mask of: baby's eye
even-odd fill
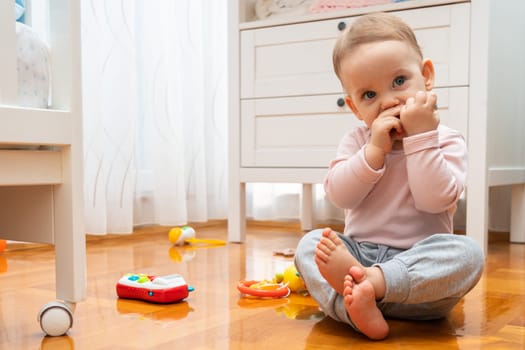
[[[367,91],[363,93],[363,99],[368,100],[373,99],[376,95],[376,93],[372,91]]]
[[[400,86],[404,84],[406,80],[406,77],[404,76],[399,76],[395,78],[393,82],[393,87],[395,87]]]

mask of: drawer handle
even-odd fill
[[[344,98],[340,97],[342,98],[338,98],[337,103],[337,104],[339,107],[343,107],[345,106],[345,102]]]
[[[337,27],[339,31],[343,31],[346,27],[346,23],[344,22],[339,22],[337,26]]]

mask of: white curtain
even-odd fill
[[[226,20],[227,0],[86,0],[82,3],[82,38],[85,165],[85,196],[87,233],[131,233],[134,226],[147,224],[178,225],[194,222],[227,218],[227,100],[226,81],[227,53]],[[300,185],[280,184],[249,184],[247,188],[247,216],[259,220],[294,220],[300,217]],[[343,220],[342,212],[325,201],[322,186],[316,185],[314,214],[317,221]],[[508,219],[500,211],[491,211],[491,223],[496,222],[497,230],[508,226]],[[458,214],[458,228],[464,225],[464,209],[461,205]]]
[[[300,220],[300,208],[302,186],[299,184],[292,184],[284,183],[280,184],[266,183],[262,184],[247,184],[247,217],[259,220],[281,221]],[[344,216],[342,210],[332,205],[325,197],[323,186],[319,184],[314,186],[314,194],[313,213],[315,221],[322,222],[344,221]]]
[[[226,0],[160,0],[156,1],[138,0],[82,0],[82,35],[85,177],[86,228],[88,233],[130,233],[135,225],[149,224],[176,225],[226,217],[227,188],[226,43]]]

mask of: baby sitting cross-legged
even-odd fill
[[[295,257],[295,264],[310,293],[327,315],[336,320],[346,323],[371,339],[384,339],[389,333],[388,318],[427,320],[445,317],[464,295],[473,288],[480,279],[484,266],[484,256],[479,246],[469,237],[453,234],[453,216],[466,182],[467,157],[466,144],[460,133],[440,124],[436,94],[432,91],[434,83],[434,67],[431,60],[423,57],[413,31],[401,20],[392,14],[378,13],[360,17],[338,39],[333,52],[334,69],[346,93],[346,103],[354,114],[364,125],[347,132],[340,143],[335,158],[330,164],[324,183],[325,192],[331,203],[345,210],[345,226],[343,234],[328,229],[310,231],[299,242]]]

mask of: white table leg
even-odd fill
[[[314,197],[313,188],[313,184],[303,184],[302,187],[301,210],[300,216],[301,228],[304,231],[308,231],[312,230],[314,226],[313,209]]]
[[[241,243],[245,241],[246,237],[246,183],[230,183],[230,192],[228,222],[228,241]]]
[[[520,184],[512,186],[511,218],[510,237],[511,242],[521,243],[525,243],[525,184]]]

